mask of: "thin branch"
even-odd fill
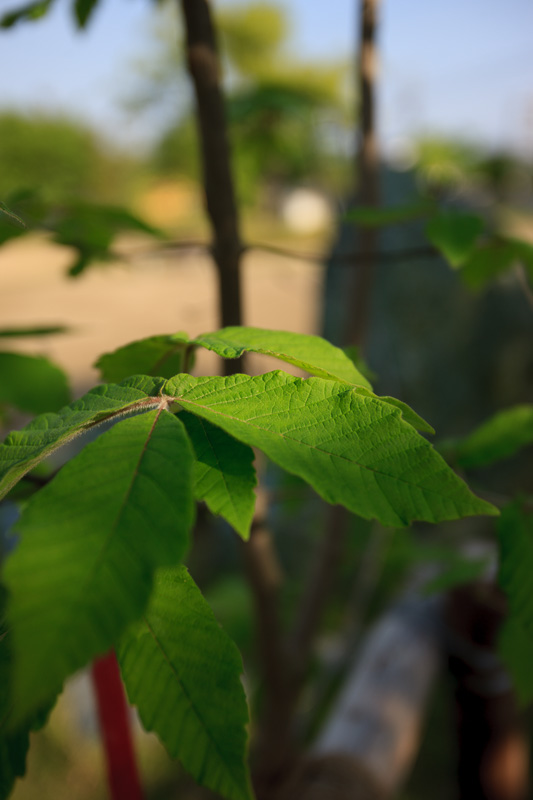
[[[326,262],[330,264],[340,264],[351,267],[360,266],[367,263],[372,253],[360,250],[334,254],[305,252],[259,242],[254,242],[242,245],[242,253],[253,251],[265,252],[277,256],[306,262],[322,264]],[[379,251],[377,258],[380,263],[395,264],[403,261],[423,259],[440,255],[436,248],[428,245],[401,249]],[[165,243],[156,248],[152,247],[138,251],[128,256],[119,256],[131,260],[140,258],[155,254],[186,250],[201,250],[210,254],[211,250],[209,243],[201,240],[184,240]]]
[[[334,506],[327,511],[326,531],[317,549],[312,563],[293,629],[289,638],[290,658],[292,677],[292,692],[297,695],[304,679],[315,634],[321,620],[324,609],[329,599],[331,589],[340,564],[349,516],[341,506]]]

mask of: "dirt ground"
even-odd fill
[[[216,276],[208,255],[196,252],[161,255],[150,251],[150,241],[129,241],[122,243],[122,249],[130,255],[125,262],[92,266],[80,278],[68,279],[66,271],[73,258],[70,249],[52,244],[41,237],[26,237],[4,245],[0,251],[0,327],[66,324],[69,332],[47,337],[3,340],[2,348],[47,356],[66,370],[76,396],[98,381],[98,373],[92,366],[97,357],[135,339],[184,330],[193,335],[217,329]],[[323,268],[314,264],[258,252],[245,255],[243,268],[245,324],[301,332],[318,332],[323,273]],[[216,358],[203,351],[198,356],[195,373],[217,372]],[[251,370],[258,371],[279,367],[279,362],[262,359],[251,363]]]

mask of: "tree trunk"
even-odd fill
[[[220,70],[215,30],[208,0],[180,0],[187,34],[187,65],[194,85],[197,108],[196,116],[199,134],[206,206],[213,233],[212,252],[218,273],[219,285],[219,316],[221,326],[242,324],[240,267],[242,248],[232,172],[223,94],[221,89]],[[238,362],[226,361],[227,373],[235,372]]]

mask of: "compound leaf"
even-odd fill
[[[155,568],[177,563],[184,554],[194,515],[192,484],[193,453],[185,431],[178,419],[161,408],[120,422],[88,446],[59,472],[55,479],[30,500],[15,528],[21,541],[5,565],[5,582],[9,593],[8,618],[12,631],[14,665],[13,682],[14,714],[17,722],[25,719],[62,686],[64,678],[113,645],[128,624],[141,616],[148,600]]]
[[[179,417],[184,424],[196,454],[194,471],[195,485],[195,497],[206,502],[208,507],[213,514],[222,516],[244,539],[248,539],[255,506],[255,496],[254,489],[257,483],[255,470],[253,465],[254,454],[251,448],[229,435],[224,430],[193,414],[182,412]]]
[[[108,384],[96,387],[78,400],[62,409],[56,414],[45,414],[36,418],[21,430],[10,433],[4,443],[0,445],[0,500],[11,489],[20,478],[54,451],[81,433],[116,416],[143,406],[149,407],[158,405],[159,401],[156,396],[162,382],[142,376],[138,376],[119,385]]]
[[[245,763],[248,713],[240,678],[242,663],[238,650],[218,624],[211,610],[185,569],[181,568],[158,571],[149,605],[143,619],[125,633],[118,655],[129,698],[137,707],[145,728],[158,734],[172,757],[177,757],[198,782],[231,800],[251,800],[252,795]]]
[[[184,409],[204,418],[246,444],[258,448],[287,471],[303,478],[328,502],[341,504],[364,518],[376,518],[386,525],[401,526],[417,519],[434,522],[479,514],[498,514],[494,506],[474,496],[463,481],[449,468],[439,454],[402,417],[400,410],[374,396],[364,396],[345,384],[319,378],[299,379],[278,371],[254,377],[239,375],[223,378],[195,378],[182,374],[166,382],[164,391],[175,398]]]

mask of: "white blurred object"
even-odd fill
[[[299,188],[291,191],[287,194],[281,205],[281,217],[286,226],[296,233],[312,233],[327,227],[333,221],[333,208],[327,198],[316,190],[305,188]]]

